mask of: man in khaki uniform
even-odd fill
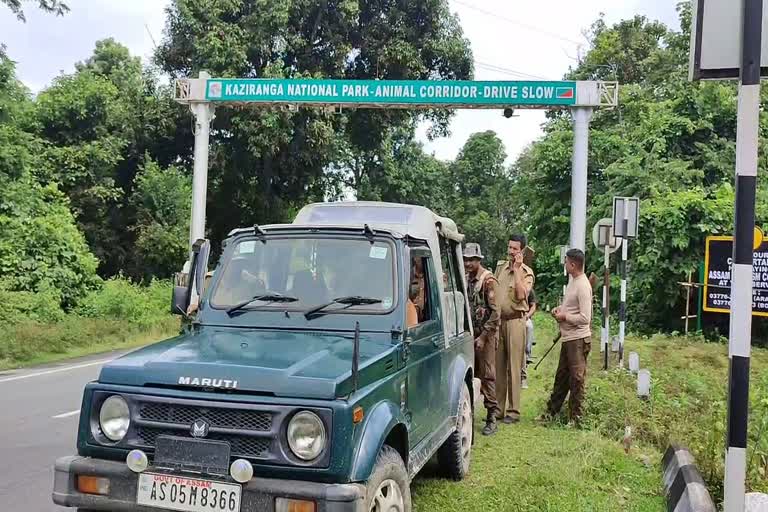
[[[521,235],[511,235],[508,244],[508,261],[499,263],[495,275],[499,283],[499,305],[501,313],[500,342],[496,360],[496,386],[501,418],[507,424],[517,423],[520,418],[520,396],[522,384],[522,369],[526,340],[526,314],[529,308],[527,299],[534,283],[534,273],[523,261],[523,251],[526,245],[526,238]]]
[[[493,435],[497,430],[496,416],[500,413],[496,396],[495,384],[496,376],[496,353],[498,345],[499,312],[497,305],[497,290],[498,284],[493,274],[482,266],[481,261],[483,257],[479,245],[475,243],[468,243],[463,252],[465,269],[467,276],[467,291],[470,303],[475,342],[475,365],[476,375],[481,381],[481,393],[484,397],[484,404],[487,411],[486,424],[482,431],[482,435]]]

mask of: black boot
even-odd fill
[[[486,421],[486,425],[482,430],[482,435],[487,436],[494,435],[497,431],[497,424],[496,420],[494,416],[489,416]]]

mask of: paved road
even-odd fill
[[[53,463],[57,457],[74,453],[80,402],[84,385],[98,376],[99,369],[103,363],[117,357],[120,353],[116,352],[29,369],[0,372],[0,510],[11,512],[61,512],[75,510],[55,506],[51,499]]]

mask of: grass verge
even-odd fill
[[[559,422],[552,425],[540,425],[535,420],[543,410],[551,386],[559,352],[557,346],[536,371],[529,365],[529,389],[523,391],[523,417],[520,424],[508,426],[500,423],[498,433],[490,438],[479,435],[485,413],[481,405],[476,411],[476,437],[470,474],[465,481],[458,483],[436,477],[434,466],[428,466],[423,474],[414,480],[412,488],[415,511],[458,510],[469,512],[541,510],[546,511],[665,511],[665,502],[662,496],[660,466],[661,452],[653,446],[636,446],[626,455],[618,438],[606,437],[598,430],[576,429]],[[546,319],[537,319],[537,342],[533,355],[541,357],[551,343],[554,326]],[[589,395],[598,379],[597,358],[594,353],[590,356]]]
[[[44,324],[33,322],[23,322],[7,327],[3,341],[0,345],[0,370],[41,364],[113,350],[138,347],[173,336],[179,332],[179,318],[169,316],[165,319],[160,320],[149,326],[139,326],[115,319],[97,319],[69,316],[64,321],[53,324]]]
[[[690,448],[715,503],[722,503],[722,492],[728,364],[727,345],[708,342],[697,336],[657,336],[648,337],[628,336],[625,347],[626,358],[632,350],[640,355],[641,368],[649,368],[652,378],[651,397],[644,401],[636,396],[636,376],[617,368],[616,354],[611,353],[609,371],[604,371],[598,339],[594,339],[589,361],[584,425],[581,430],[568,428],[562,420],[548,426],[537,425],[535,418],[544,410],[559,355],[559,346],[554,349],[536,372],[529,366],[529,389],[523,391],[523,422],[513,426],[500,425],[500,433],[487,439],[479,436],[484,410],[480,407],[476,412],[478,436],[474,447],[471,474],[465,482],[457,483],[439,479],[429,472],[413,482],[414,503],[418,511],[445,510],[479,511],[556,510],[581,511],[660,511],[666,509],[661,487],[661,455],[672,439]],[[749,436],[747,454],[747,489],[768,493],[768,349],[753,348],[751,363]],[[551,319],[542,314],[537,319],[535,356],[541,357],[550,346],[555,327]],[[632,427],[632,447],[626,454],[620,443],[627,425]]]

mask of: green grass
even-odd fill
[[[159,321],[148,327],[140,327],[118,320],[94,319],[75,317],[68,317],[65,321],[54,324],[43,324],[29,322],[8,326],[3,341],[0,345],[0,370],[43,364],[108,351],[138,347],[176,335],[179,330],[179,319],[169,315],[166,319]]]
[[[559,352],[557,346],[536,372],[529,366],[529,389],[523,391],[523,422],[512,426],[500,425],[500,433],[490,438],[479,436],[484,411],[480,405],[476,412],[476,437],[471,472],[466,481],[457,483],[436,478],[432,470],[414,480],[413,497],[416,510],[506,511],[527,510],[610,511],[660,511],[666,509],[661,487],[661,455],[672,439],[690,448],[715,503],[722,502],[722,494],[728,361],[726,344],[706,342],[701,336],[628,336],[625,347],[627,361],[631,351],[639,353],[641,366],[650,370],[652,378],[651,398],[643,401],[636,396],[636,376],[617,368],[616,354],[612,354],[608,372],[603,371],[597,331],[589,359],[584,425],[581,430],[568,427],[563,418],[548,426],[536,424],[535,418],[542,413],[551,387]],[[751,366],[747,489],[768,493],[768,349],[753,348]],[[555,324],[544,313],[537,317],[535,356],[541,356],[551,344]],[[625,453],[620,443],[627,425],[632,426],[633,442],[629,454]]]
[[[665,511],[665,502],[662,496],[660,466],[661,452],[652,446],[633,447],[629,454],[625,453],[617,438],[605,437],[595,430],[571,428],[562,422],[541,426],[535,419],[543,412],[559,354],[557,346],[536,371],[529,367],[529,389],[523,391],[523,417],[521,423],[509,426],[499,423],[499,432],[490,438],[479,435],[485,412],[481,405],[476,411],[476,437],[470,474],[464,482],[453,482],[435,477],[433,467],[427,467],[424,473],[414,480],[412,489],[415,511],[458,510],[464,512],[513,511],[522,510],[563,511]],[[551,344],[552,323],[542,319],[537,321],[537,343],[533,354],[540,357]],[[595,345],[596,352],[590,355],[589,385],[595,380],[599,346]]]
[[[5,369],[44,363],[118,349],[131,348],[167,338],[177,333],[180,325],[179,319],[169,314],[168,307],[172,287],[169,281],[153,281],[145,286],[135,284],[122,277],[118,276],[104,282],[102,286],[81,299],[77,307],[67,312],[61,310],[59,294],[50,289],[38,293],[9,291],[0,283],[0,302],[7,307],[0,308],[0,323],[3,327],[3,334],[0,338],[0,369]]]

